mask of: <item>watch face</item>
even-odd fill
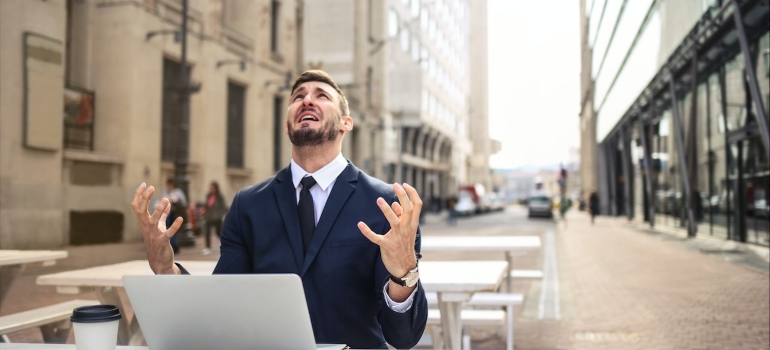
[[[410,271],[405,278],[405,283],[407,287],[412,287],[417,284],[417,283],[419,279],[419,273],[415,271]]]

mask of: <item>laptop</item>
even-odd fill
[[[311,350],[336,350],[345,349],[346,345],[328,344],[316,344],[312,328],[301,279],[295,274],[253,274],[249,275],[167,275],[123,276],[123,285],[150,350],[230,349]]]

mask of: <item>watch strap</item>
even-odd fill
[[[394,275],[390,274],[389,275],[390,280],[399,285],[403,287],[407,286],[406,285],[406,281],[401,278],[393,276]]]

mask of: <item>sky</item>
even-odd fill
[[[492,168],[539,167],[567,162],[569,147],[579,147],[580,54],[579,1],[573,0],[529,1],[525,0],[488,0],[489,80],[489,117],[490,137],[502,143],[502,150],[490,158]]]

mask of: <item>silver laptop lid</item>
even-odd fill
[[[265,274],[261,275],[215,275],[199,276],[185,275],[123,276],[123,284],[149,348],[153,350],[225,349],[264,349],[311,350],[317,348],[315,342],[301,279],[295,274]]]

